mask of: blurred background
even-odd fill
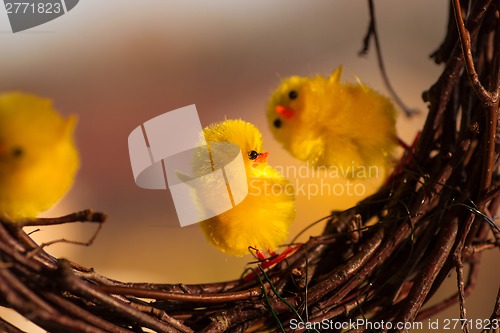
[[[86,247],[67,244],[54,244],[46,250],[57,257],[64,257],[95,269],[98,273],[123,281],[174,283],[200,283],[238,278],[251,257],[235,258],[223,254],[208,244],[197,226],[180,228],[169,191],[143,190],[134,185],[126,143],[129,133],[143,122],[163,113],[190,104],[196,104],[203,126],[228,118],[241,118],[254,123],[262,130],[270,164],[276,166],[301,166],[274,139],[267,126],[264,112],[267,99],[282,78],[292,75],[328,75],[340,64],[344,65],[344,80],[355,81],[356,77],[386,95],[373,49],[365,58],[358,55],[369,20],[367,2],[342,0],[332,1],[267,0],[241,1],[217,0],[208,2],[160,0],[137,1],[125,0],[84,0],[65,15],[45,24],[23,32],[12,34],[5,9],[0,7],[0,90],[23,90],[53,99],[56,108],[65,115],[77,114],[79,119],[76,137],[82,162],[76,183],[70,193],[53,209],[44,215],[56,216],[87,208],[106,212],[109,218],[92,246]],[[389,77],[403,100],[410,106],[422,110],[420,115],[407,120],[400,112],[398,127],[401,137],[410,143],[424,122],[427,109],[420,96],[436,79],[442,69],[428,58],[444,38],[448,4],[443,1],[424,0],[416,2],[376,1],[378,28]],[[297,218],[291,230],[289,240],[307,226],[335,209],[347,208],[376,189],[376,182],[365,182],[363,196],[297,195]],[[468,301],[468,318],[487,318],[490,314],[500,278],[498,251],[484,254],[477,288]],[[61,238],[86,241],[96,229],[93,225],[76,224],[43,228],[32,236],[40,242]],[[438,297],[451,294],[456,289],[454,277],[449,277],[449,288],[443,288]],[[30,332],[42,331],[17,316],[16,323]],[[322,224],[305,232],[300,241],[321,232]],[[459,318],[458,307],[442,313],[442,318]],[[292,179],[292,183],[303,182],[318,182],[318,179]],[[0,317],[15,316],[9,311],[0,309]]]

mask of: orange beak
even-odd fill
[[[275,111],[280,115],[287,119],[289,119],[293,116],[295,112],[294,110],[281,105],[277,105],[276,107],[275,105]]]
[[[261,163],[266,162],[267,158],[269,154],[268,152],[264,152],[264,153],[259,154],[252,165],[254,167]]]
[[[255,162],[260,163],[261,163],[266,161],[269,154],[268,152],[264,152],[264,153],[259,154],[257,158],[256,157]]]

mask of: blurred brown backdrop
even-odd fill
[[[250,257],[236,258],[223,255],[207,243],[197,226],[179,228],[169,191],[142,190],[134,185],[128,156],[127,137],[134,128],[152,117],[185,105],[196,104],[203,125],[229,118],[241,118],[255,123],[262,130],[271,166],[300,165],[274,141],[265,121],[264,108],[269,94],[282,77],[294,74],[305,75],[328,74],[341,63],[345,66],[344,79],[352,81],[357,77],[385,94],[373,51],[365,58],[357,57],[368,22],[368,9],[365,1],[319,1],[277,0],[238,1],[220,0],[208,2],[159,0],[137,1],[111,0],[84,0],[67,14],[47,24],[16,34],[11,33],[5,10],[0,9],[0,91],[17,89],[51,97],[62,114],[78,114],[77,143],[81,153],[82,165],[74,187],[64,200],[46,215],[58,215],[85,208],[100,210],[109,214],[109,219],[91,248],[58,243],[47,250],[57,257],[65,257],[96,269],[100,273],[123,281],[179,282],[190,283],[216,281],[237,278]],[[447,13],[447,3],[429,0],[414,2],[376,1],[378,25],[389,76],[400,95],[408,104],[422,110],[423,114],[410,120],[400,116],[398,127],[403,138],[410,143],[424,121],[426,108],[420,97],[421,92],[432,84],[441,70],[428,57],[443,39]],[[499,253],[486,253],[476,292],[468,300],[470,319],[489,317],[500,278],[498,269]],[[330,210],[344,208],[358,201],[359,197],[335,197],[320,195],[311,198],[297,197],[297,219],[291,231],[290,239],[310,223],[328,214]],[[95,229],[87,224],[69,226],[44,228],[33,236],[40,241],[62,238],[86,240]],[[443,313],[443,318],[458,318],[457,308]],[[454,279],[450,278],[449,288],[442,290],[442,296],[454,291]],[[301,240],[322,231],[319,226],[308,231]],[[367,190],[374,191],[375,185],[366,183]],[[36,328],[27,325],[29,332],[37,332]]]

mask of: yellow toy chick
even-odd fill
[[[204,129],[204,135],[207,142],[230,142],[239,146],[243,155],[248,185],[248,195],[235,207],[219,215],[204,221],[199,224],[206,237],[216,248],[228,254],[241,256],[248,253],[248,246],[264,251],[271,251],[275,249],[286,240],[290,225],[295,217],[295,210],[294,191],[292,185],[275,169],[269,166],[266,160],[268,155],[262,148],[262,136],[260,132],[253,124],[240,120],[226,120],[220,123],[212,124]]]
[[[32,218],[53,206],[68,191],[72,184],[79,165],[79,159],[77,150],[73,141],[73,133],[76,123],[76,117],[72,116],[65,120],[53,109],[51,100],[20,92],[9,92],[0,94],[0,217],[14,222],[26,218]]]
[[[391,154],[398,143],[395,126],[395,110],[390,100],[361,83],[340,83],[342,69],[340,65],[329,78],[318,76],[311,78],[294,76],[284,79],[280,86],[273,93],[267,106],[266,115],[274,136],[293,156],[314,166],[333,166],[341,168],[354,168],[362,166],[380,166],[387,169],[391,163]]]

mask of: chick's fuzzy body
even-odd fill
[[[34,217],[53,206],[70,188],[72,184],[79,165],[79,157],[72,138],[77,119],[73,116],[65,120],[53,109],[51,101],[36,96],[18,92],[0,94],[0,215],[12,221]]]
[[[209,142],[232,142],[239,146],[243,155],[247,177],[248,195],[237,205],[231,209],[219,215],[200,223],[200,227],[210,242],[221,251],[230,254],[240,256],[248,253],[248,247],[252,246],[262,251],[275,249],[286,241],[290,225],[295,217],[295,210],[294,191],[292,185],[275,169],[266,162],[256,163],[248,158],[248,154],[252,151],[261,152],[262,148],[262,138],[260,133],[254,125],[240,120],[228,120],[212,125],[204,129],[205,138]]]
[[[284,80],[280,86],[272,95],[267,107],[266,114],[274,135],[292,155],[315,166],[322,165],[347,168],[351,167],[376,165],[387,168],[391,161],[391,154],[396,146],[397,139],[395,127],[395,110],[390,100],[363,84],[341,83],[340,78],[342,68],[340,67],[328,78],[320,76],[309,78],[295,76]],[[294,112],[290,117],[283,117],[276,112],[276,105],[282,105]],[[290,91],[296,92],[296,98],[290,99]]]

